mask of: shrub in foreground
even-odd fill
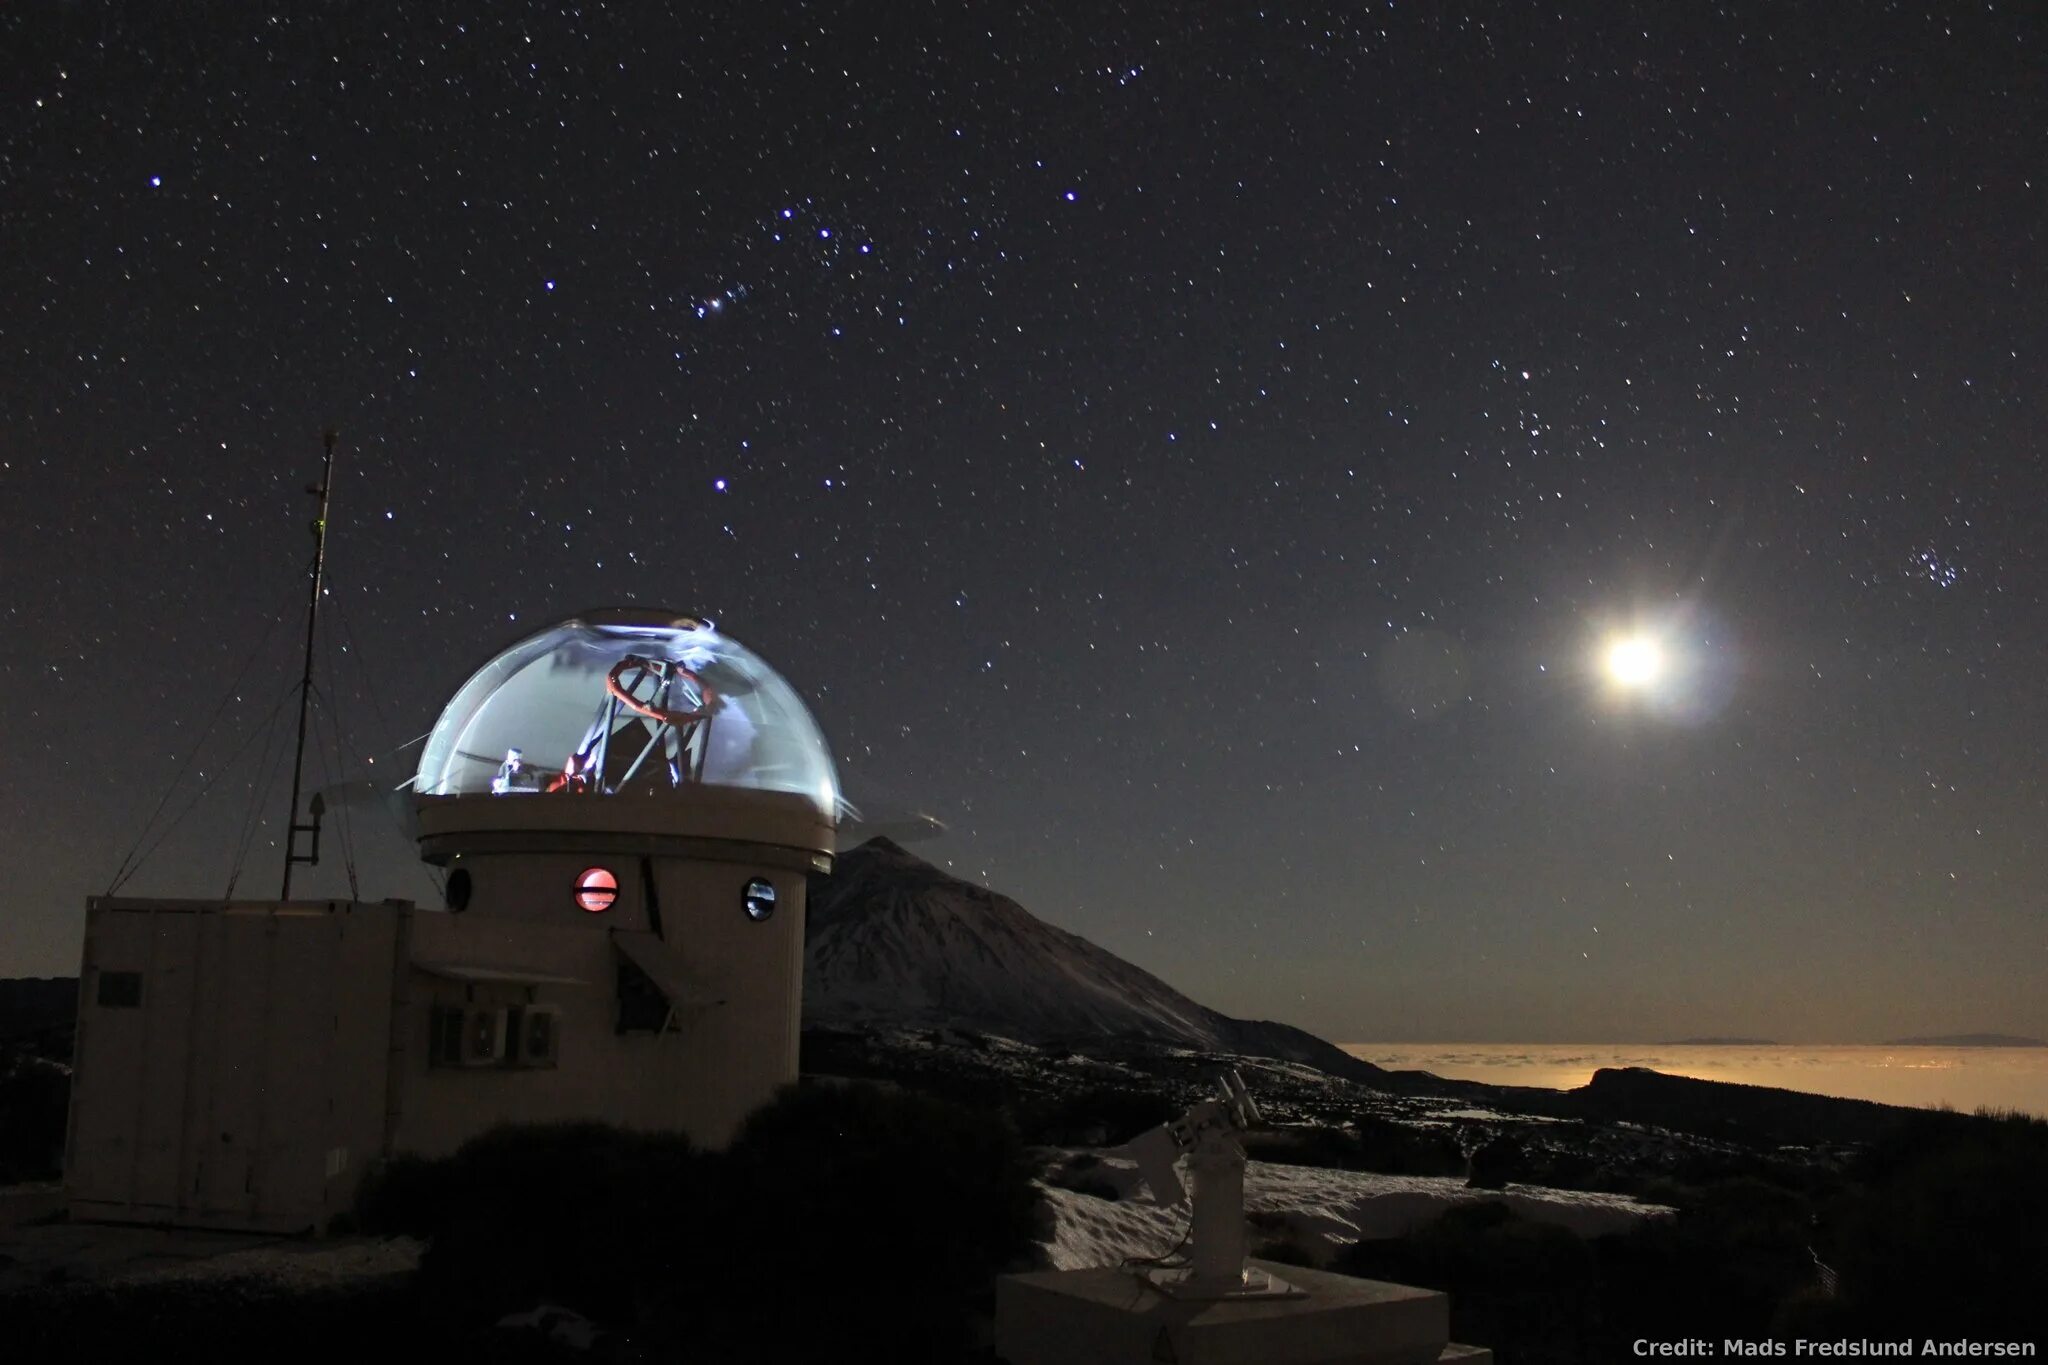
[[[545,1301],[570,1307],[656,1352],[731,1362],[807,1359],[919,1361],[955,1359],[999,1272],[1031,1250],[1037,1198],[1023,1145],[1003,1117],[910,1094],[858,1086],[789,1088],[751,1118],[726,1153],[698,1153],[678,1136],[631,1133],[597,1124],[506,1126],[484,1133],[444,1160],[392,1162],[365,1190],[358,1213],[365,1230],[426,1238],[419,1285],[427,1311],[452,1324],[482,1325]]]
[[[367,1232],[401,1232],[428,1239],[419,1284],[431,1307],[455,1320],[484,1320],[552,1299],[605,1322],[629,1321],[639,1309],[639,1297],[692,1240],[677,1231],[696,1220],[707,1162],[679,1135],[634,1133],[593,1122],[499,1127],[479,1135],[443,1161],[402,1160],[391,1164],[365,1189],[358,1215]]]
[[[23,1046],[0,1041],[0,1185],[57,1178],[61,1170],[71,1078],[65,1070]]]
[[[1023,1259],[1032,1248],[1038,1198],[1031,1181],[1035,1167],[1013,1127],[1000,1115],[876,1087],[791,1088],[750,1118],[724,1158],[720,1184],[732,1270],[753,1290],[733,1294],[749,1311],[730,1315],[747,1337],[730,1345],[737,1354],[755,1342],[773,1341],[787,1359],[957,1359],[973,1315],[989,1306],[994,1276]],[[808,1313],[788,1314],[789,1290],[799,1285]]]
[[[1864,1189],[1834,1201],[1826,1219],[1825,1251],[1840,1274],[1843,1321],[1871,1334],[1953,1332],[1953,1324],[1967,1324],[1972,1336],[2025,1338],[2039,1333],[2044,1317],[2038,1297],[2048,1271],[2048,1122],[2019,1114],[1944,1115],[1922,1115],[1867,1153],[1859,1173],[1869,1182]]]
[[[1342,1273],[1448,1291],[1452,1297],[1452,1334],[1458,1340],[1502,1348],[1503,1357],[1527,1365],[1555,1365],[1604,1358],[1591,1350],[1597,1318],[1598,1279],[1592,1247],[1567,1229],[1518,1217],[1503,1203],[1487,1202],[1456,1205],[1434,1222],[1400,1239],[1359,1242],[1341,1252],[1331,1266]]]

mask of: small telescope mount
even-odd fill
[[[1139,1278],[1169,1297],[1195,1300],[1302,1298],[1306,1292],[1248,1263],[1243,1184],[1247,1156],[1238,1135],[1261,1123],[1260,1115],[1235,1068],[1218,1077],[1219,1097],[1192,1105],[1181,1118],[1141,1135],[1126,1145],[1158,1204],[1175,1206],[1190,1199],[1175,1167],[1185,1155],[1193,1185],[1189,1252],[1185,1262],[1148,1264],[1134,1267]]]

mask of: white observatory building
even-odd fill
[[[445,907],[339,901],[230,902],[102,897],[89,900],[65,1181],[73,1217],[277,1231],[320,1230],[351,1205],[365,1169],[391,1153],[443,1154],[497,1123],[584,1119],[684,1133],[702,1146],[724,1146],[747,1115],[797,1074],[807,873],[829,870],[840,797],[828,747],[798,694],[758,656],[699,618],[627,608],[586,613],[515,641],[476,671],[447,704],[426,742],[412,787],[421,857],[445,872]]]

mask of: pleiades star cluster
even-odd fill
[[[23,0],[0,11],[0,828],[6,832],[0,975],[73,971],[85,897],[165,829],[130,894],[270,893],[286,814],[279,771],[323,428],[341,431],[311,784],[406,779],[441,698],[509,639],[583,607],[636,603],[704,614],[772,659],[812,705],[857,805],[937,814],[951,832],[919,850],[1236,1014],[1284,1018],[1337,1038],[1774,1036],[1824,1041],[1977,1029],[2048,1034],[2043,556],[2048,25],[2037,5],[795,5],[185,6]],[[438,896],[396,831],[356,808],[349,842],[366,895]],[[346,889],[334,849],[300,889]]]

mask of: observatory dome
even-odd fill
[[[698,784],[787,793],[807,798],[829,824],[840,806],[835,773],[827,743],[796,691],[757,655],[704,620],[659,611],[618,609],[585,613],[518,640],[484,665],[453,695],[427,739],[415,780],[415,791],[430,796],[496,795],[508,800],[567,795],[656,794]]]

